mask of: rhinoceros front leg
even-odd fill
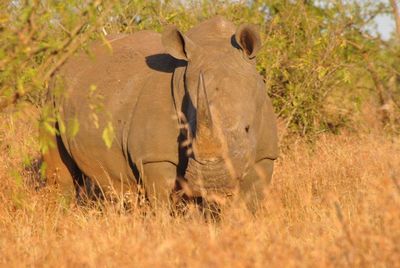
[[[143,174],[142,178],[146,194],[153,208],[154,207],[170,207],[171,200],[170,199],[171,194],[175,188],[177,167],[173,164],[169,162],[156,162],[152,163],[147,163],[143,165]]]
[[[248,173],[243,179],[240,185],[240,194],[249,209],[254,213],[262,204],[264,199],[266,187],[270,184],[272,176],[273,170],[273,160],[269,159],[263,159],[255,164]]]

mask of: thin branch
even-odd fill
[[[396,23],[396,34],[398,39],[400,39],[400,15],[397,4],[396,0],[390,0],[390,1],[392,7],[393,13]]]

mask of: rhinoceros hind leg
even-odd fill
[[[45,172],[47,183],[50,185],[56,185],[59,190],[64,197],[69,198],[73,198],[75,193],[75,189],[73,180],[73,176],[70,170],[67,165],[72,164],[70,159],[66,155],[62,155],[67,153],[63,144],[60,137],[56,136],[46,135],[46,139],[50,139],[51,143],[47,151],[43,154],[43,158],[45,165]]]
[[[142,176],[143,182],[147,197],[152,207],[170,207],[171,203],[171,194],[175,188],[176,180],[176,165],[169,162],[155,162],[153,163],[147,163],[143,165],[143,172]]]
[[[53,136],[47,135],[47,138],[51,139],[53,142],[52,146],[42,155],[46,166],[45,170],[47,182],[50,185],[56,185],[60,191],[62,196],[67,199],[72,200],[75,196],[79,204],[84,204],[87,199],[94,199],[94,194],[93,186],[89,181],[90,179],[82,173],[67,151],[60,136]]]
[[[265,194],[266,187],[269,185],[272,177],[273,167],[273,161],[269,159],[263,159],[254,165],[254,166],[244,178],[240,185],[240,196],[245,202],[249,210],[254,213],[262,206]]]

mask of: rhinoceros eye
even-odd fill
[[[248,133],[250,129],[250,125],[246,125],[245,129],[246,133]]]

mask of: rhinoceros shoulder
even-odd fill
[[[138,53],[144,57],[160,53],[164,51],[163,47],[161,43],[161,34],[151,31],[143,30],[145,31],[140,31],[132,34],[122,35],[113,35],[107,38],[108,44],[102,44],[107,45],[112,48],[112,50],[124,49],[128,49],[133,50]]]

